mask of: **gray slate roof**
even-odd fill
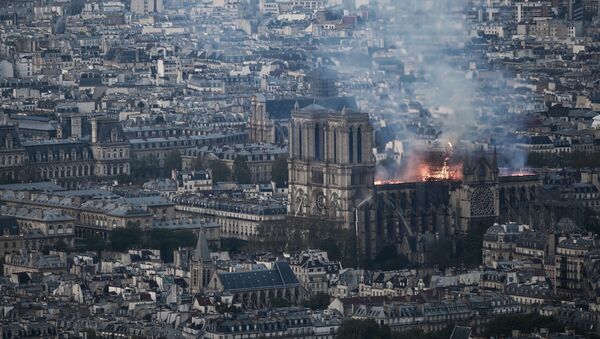
[[[291,269],[288,263],[284,262],[276,262],[273,269],[256,271],[242,272],[228,272],[218,274],[225,291],[233,292],[249,290],[272,289],[276,288],[293,287],[299,286],[299,281]]]

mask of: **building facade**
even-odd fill
[[[320,216],[339,221],[346,228],[354,227],[359,208],[373,196],[375,161],[372,154],[373,140],[373,133],[368,114],[355,112],[348,109],[337,112],[318,105],[310,105],[301,109],[297,106],[292,115],[293,119],[290,131],[289,194],[290,213],[295,215]]]
[[[7,182],[30,181],[43,181],[54,180],[74,187],[79,181],[93,177],[108,178],[130,174],[129,159],[129,143],[122,129],[121,125],[117,120],[106,118],[92,118],[91,123],[91,139],[79,138],[40,140],[21,142],[19,135],[19,127],[14,124],[4,124],[0,126],[0,177]]]

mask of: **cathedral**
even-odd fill
[[[372,196],[374,183],[375,161],[372,155],[373,142],[372,137],[373,133],[368,114],[358,112],[345,108],[337,112],[316,104],[312,104],[303,108],[296,106],[292,114],[292,122],[290,130],[289,185],[289,200],[290,212],[297,216],[302,215],[320,216],[336,220],[347,227],[353,223],[357,214],[357,208]]]
[[[496,154],[475,154],[465,159],[462,169],[462,180],[431,180],[399,183],[375,184],[375,160],[373,154],[373,131],[368,114],[345,108],[337,111],[315,104],[303,107],[296,104],[291,115],[289,135],[289,215],[297,217],[315,218],[334,221],[342,229],[351,230],[357,237],[358,250],[368,258],[374,258],[384,245],[396,246],[409,254],[412,261],[425,262],[424,249],[434,241],[463,237],[470,232],[491,226],[495,222],[514,221],[528,223],[531,219],[531,206],[542,183],[536,175],[500,175]]]

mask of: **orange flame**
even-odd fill
[[[440,166],[431,165],[424,161],[420,162],[415,173],[407,173],[399,179],[383,180],[376,180],[374,185],[399,184],[409,182],[424,182],[429,181],[462,180],[462,163],[453,164],[449,164],[449,158],[445,158],[442,165]]]

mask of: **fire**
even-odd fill
[[[514,170],[509,168],[500,168],[500,176],[507,176],[505,177],[511,176],[516,177],[531,176],[536,174],[532,171],[528,169],[518,169]]]
[[[450,164],[450,160],[447,156],[441,165],[434,165],[422,160],[411,172],[410,170],[398,179],[382,180],[376,180],[374,185],[380,185],[397,184],[409,182],[445,181],[446,180],[462,180],[462,163]]]
[[[422,163],[420,166],[421,172],[421,181],[431,181],[454,180],[458,180],[462,179],[462,164],[458,164],[450,166],[449,163],[450,158],[445,158],[441,166],[432,166],[426,163]]]

